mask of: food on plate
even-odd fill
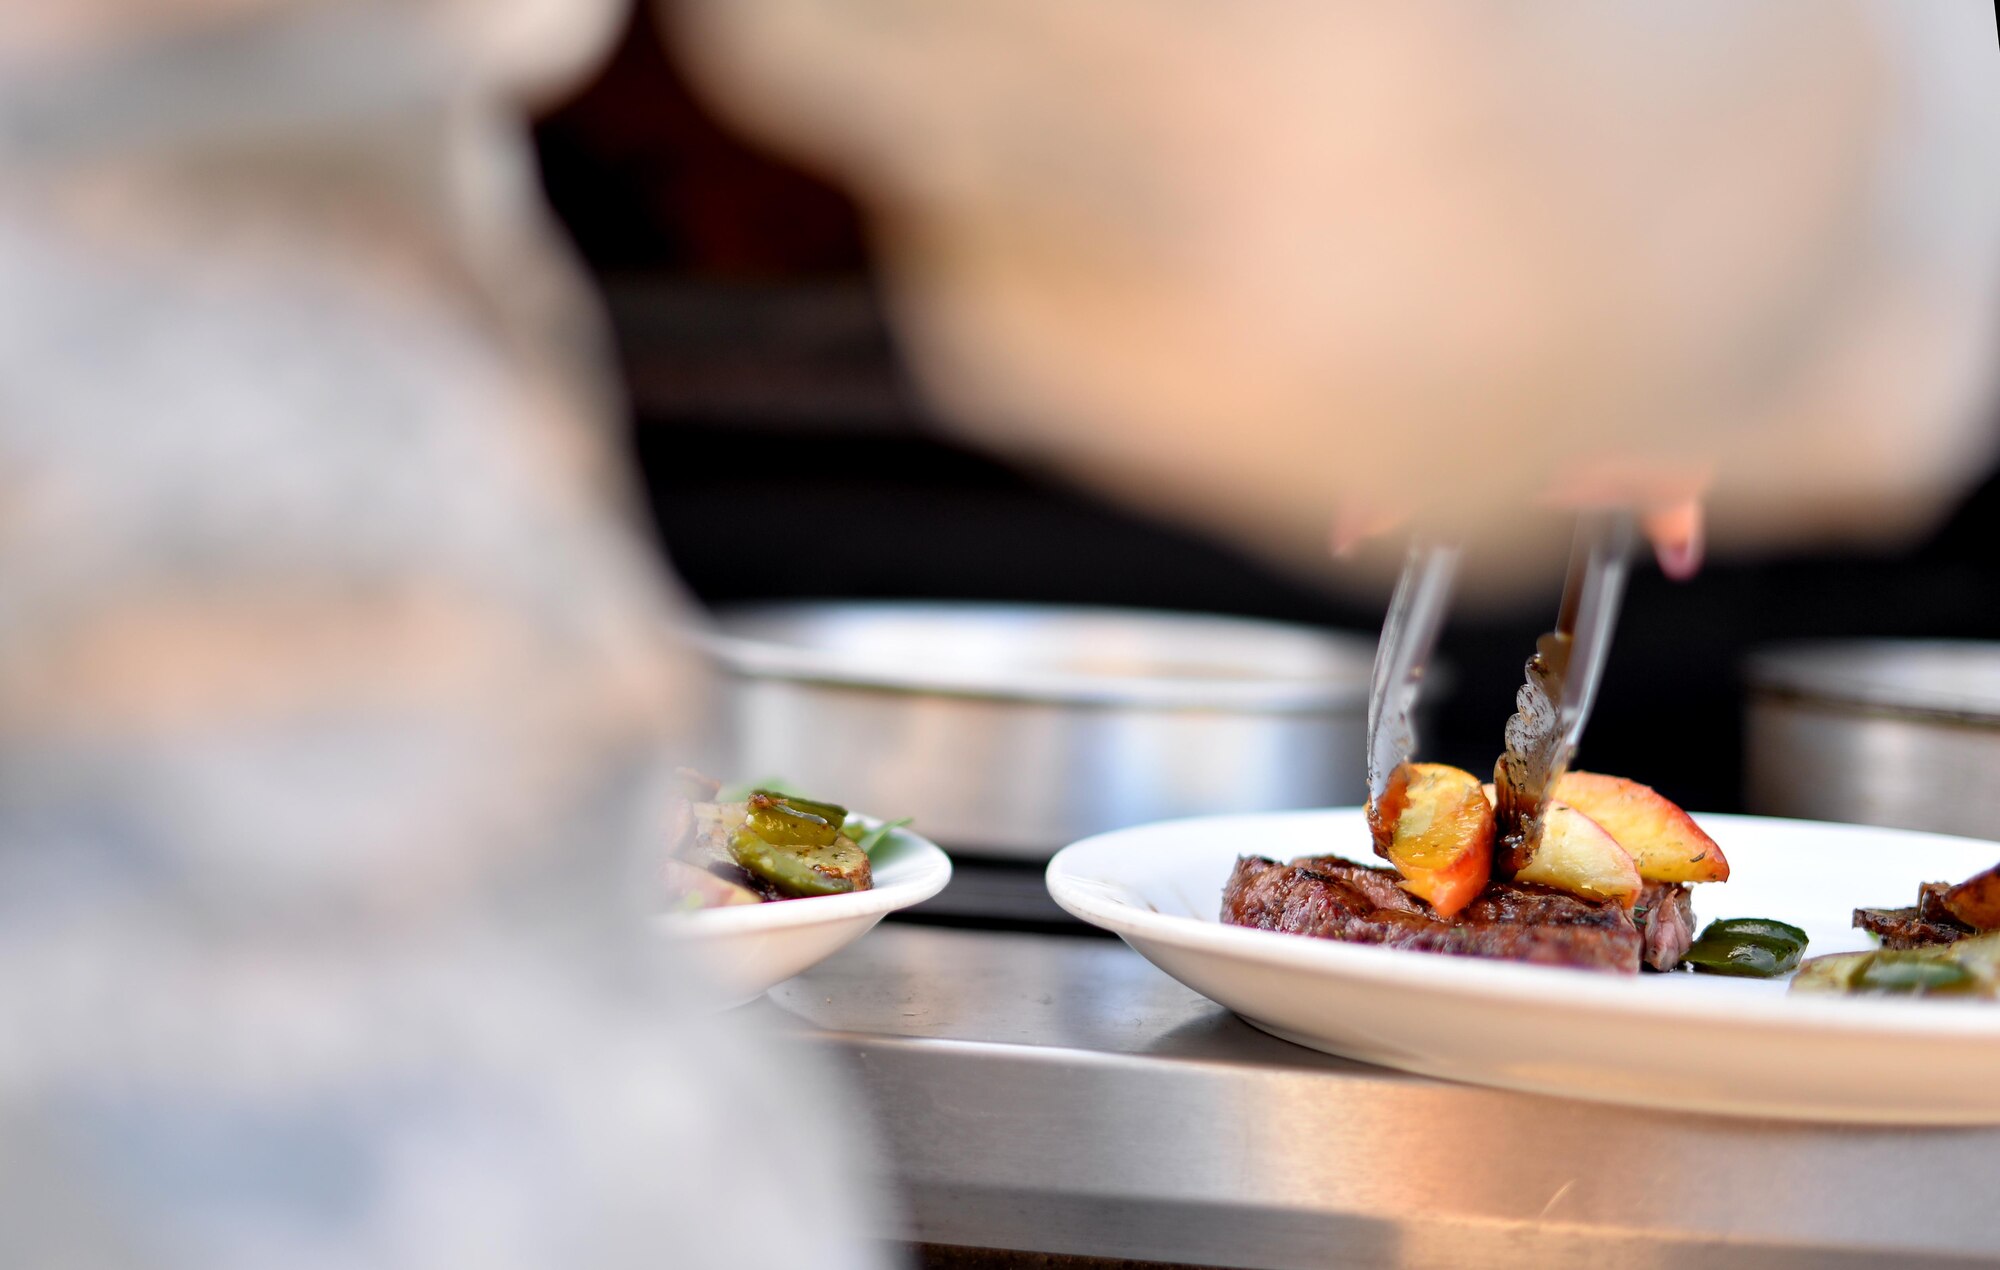
[[[1642,887],[1638,901],[1630,913],[1641,931],[1644,966],[1666,972],[1677,967],[1695,940],[1695,924],[1691,894],[1684,884],[1645,882]]]
[[[2000,998],[2000,931],[1965,936],[1950,942],[1923,947],[1828,955],[1807,960],[1792,980],[1789,991],[1802,994],[1885,995],[1975,1000]]]
[[[1489,880],[1495,825],[1492,807],[1476,776],[1445,764],[1411,763],[1397,767],[1383,796],[1367,809],[1376,853],[1390,862],[1402,877],[1404,889],[1428,902],[1440,917],[1452,917],[1474,899]]]
[[[2000,863],[1993,867],[1946,890],[1941,897],[1941,905],[1952,917],[1976,931],[1985,932],[2000,929]]]
[[[783,896],[794,897],[843,893],[869,888],[871,881],[869,856],[844,832],[847,816],[845,808],[759,789],[745,800],[742,821],[735,821],[732,811],[729,847],[736,863]]]
[[[1861,908],[1854,910],[1853,925],[1878,936],[1886,950],[1907,950],[1947,945],[1981,933],[2000,930],[2000,864],[1958,884],[1926,883],[1919,888],[1918,904],[1903,908]]]
[[[1228,924],[1388,947],[1636,974],[1642,962],[1667,970],[1680,960],[1692,922],[1684,891],[1677,887],[1649,888],[1648,899],[1631,909],[1611,900],[1589,899],[1538,884],[1491,882],[1457,914],[1446,917],[1412,894],[1392,869],[1364,866],[1336,857],[1305,857],[1286,865],[1263,857],[1240,857],[1224,890],[1221,919]]]
[[[1682,884],[1727,880],[1729,867],[1721,849],[1681,808],[1651,788],[1621,777],[1571,771],[1556,781],[1544,820],[1543,839],[1516,878],[1538,881],[1587,896],[1620,895],[1634,889],[1624,863],[1559,808],[1568,806],[1608,834],[1641,881]],[[1483,785],[1489,803],[1497,800],[1494,784]],[[1552,840],[1557,846],[1552,858],[1542,858]]]
[[[708,908],[854,892],[872,888],[872,870],[868,853],[894,825],[863,826],[838,805],[772,789],[754,789],[742,798],[724,801],[717,784],[692,772],[682,772],[680,797],[676,801],[664,874],[670,907],[685,909]]]
[[[1551,789],[1551,800],[1575,808],[1603,828],[1632,859],[1641,878],[1647,881],[1693,883],[1728,880],[1729,866],[1722,850],[1685,811],[1652,788],[1625,778],[1574,770],[1561,776]],[[1489,802],[1496,801],[1495,786],[1489,782],[1484,787]]]
[[[1542,884],[1589,899],[1610,901],[1628,909],[1636,904],[1643,882],[1634,860],[1621,843],[1595,821],[1569,804],[1551,801],[1543,814],[1540,838],[1528,863],[1514,874],[1514,882]]]
[[[1945,910],[1940,901],[1947,884],[1931,883],[1920,888],[1918,905],[1900,908],[1859,908],[1854,911],[1852,925],[1879,937],[1884,949],[1903,950],[1948,944],[1976,933]]]
[[[1807,933],[1798,927],[1772,919],[1756,918],[1735,918],[1712,921],[1684,955],[1684,960],[1697,972],[1749,978],[1775,978],[1795,971],[1808,944]]]
[[[667,893],[675,907],[685,910],[763,903],[766,897],[759,891],[720,876],[702,867],[677,859],[668,859],[664,866],[664,880]]]
[[[1572,772],[1556,784],[1533,856],[1510,880],[1495,877],[1494,790],[1463,769],[1432,763],[1405,763],[1392,772],[1386,791],[1365,810],[1374,848],[1393,868],[1365,867],[1332,855],[1303,857],[1287,865],[1262,857],[1241,857],[1225,889],[1221,919],[1226,923],[1331,939],[1454,954],[1623,971],[1674,969],[1696,940],[1689,883],[1728,877],[1723,851],[1678,807],[1649,787],[1618,777]]]
[[[1881,950],[1818,957],[1805,962],[1791,984],[1792,992],[1986,999],[2000,998],[2000,865],[1957,884],[1937,882],[1921,884],[1916,905],[1896,909],[1862,908],[1854,910],[1853,925],[1879,936]]]
[[[1551,790],[1552,799],[1568,804],[1601,826],[1632,858],[1641,877],[1649,881],[1696,883],[1727,880],[1730,868],[1721,849],[1681,808],[1650,787],[1625,778],[1571,770],[1558,779]]]

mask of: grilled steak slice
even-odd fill
[[[1428,904],[1403,890],[1393,869],[1364,867],[1336,857],[1308,857],[1286,865],[1261,857],[1240,857],[1224,891],[1221,918],[1225,923],[1352,942],[1458,955],[1634,973],[1639,969],[1642,938],[1630,915],[1614,903],[1592,901],[1536,884],[1494,882],[1453,919],[1440,919]]]
[[[1959,884],[1927,883],[1920,886],[1917,905],[1901,908],[1859,908],[1854,911],[1853,926],[1877,935],[1886,949],[1902,950],[1945,945],[2000,926],[2000,864]]]
[[[1928,923],[1956,926],[1963,925],[1969,927],[1951,908],[1947,901],[1947,896],[1954,888],[1948,883],[1928,883],[1920,885],[1917,918]]]
[[[1670,971],[1678,966],[1695,939],[1695,924],[1689,887],[1681,883],[1646,882],[1633,911],[1633,917],[1642,934],[1642,956],[1646,965],[1655,970]]]
[[[1903,908],[1859,908],[1854,910],[1853,925],[1878,936],[1886,949],[1901,950],[1951,944],[1975,932],[1945,909],[1941,899],[1950,884],[1926,883],[1920,889],[1919,904]]]

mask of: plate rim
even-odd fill
[[[1358,805],[1294,811],[1213,815],[1150,822],[1083,838],[1057,852],[1045,869],[1045,884],[1053,900],[1071,915],[1131,942],[1136,937],[1272,968],[1311,972],[1454,995],[1470,995],[1544,1009],[1609,1012],[1633,1018],[1680,1019],[1734,1027],[1795,1027],[1811,1032],[2000,1042],[2000,1003],[1782,997],[1764,995],[1635,993],[1632,978],[1570,967],[1536,965],[1355,944],[1222,924],[1219,920],[1163,913],[1096,893],[1093,881],[1074,870],[1085,849],[1167,827],[1283,818],[1291,821],[1363,813]],[[1716,813],[1689,813],[1701,822],[1805,825],[1836,830],[1891,834],[1970,845],[2000,846],[1981,839],[1847,823]]]

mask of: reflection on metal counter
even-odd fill
[[[861,1082],[909,1218],[892,1236],[928,1244],[1266,1270],[1382,1265],[1430,1267],[1831,1267],[1964,1265],[2000,1259],[2000,1226],[1991,1215],[1990,1180],[2000,1166],[2000,1129],[1925,1130],[1796,1124],[1644,1111],[1475,1088],[1333,1058],[1268,1037],[1110,942],[886,926],[743,1012],[778,1027],[814,1055],[842,1058]],[[1041,1266],[1022,1256],[976,1264]]]

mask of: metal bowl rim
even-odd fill
[[[1973,697],[1886,681],[1870,672],[1864,662],[1941,656],[1960,657],[1979,655],[2000,663],[2000,642],[1955,640],[1851,639],[1802,641],[1770,646],[1751,653],[1744,661],[1745,678],[1754,690],[1807,702],[1858,708],[1877,715],[1991,727],[2000,724],[2000,698]]]
[[[1356,666],[1352,680],[1274,677],[1267,679],[1140,675],[1115,677],[1078,672],[1010,670],[1001,678],[987,672],[916,666],[892,670],[825,650],[729,633],[722,625],[691,632],[693,641],[737,675],[843,689],[1056,705],[1089,705],[1268,712],[1349,711],[1365,708],[1373,642],[1357,634],[1255,618],[1115,607],[944,601],[807,601],[729,606],[716,614],[718,624],[755,615],[805,616],[813,612],[936,618],[1023,617],[1184,624],[1252,631],[1314,645]]]

